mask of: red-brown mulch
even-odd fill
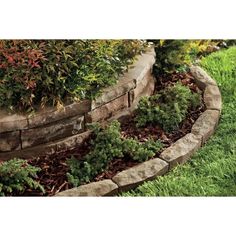
[[[45,196],[52,196],[61,191],[66,190],[72,187],[67,180],[66,174],[69,169],[66,160],[72,156],[80,159],[89,152],[89,140],[86,140],[82,146],[74,148],[73,150],[66,150],[62,152],[29,160],[28,163],[41,168],[41,170],[38,174],[37,180],[43,185],[46,191]],[[123,137],[134,137],[142,142],[151,137],[155,140],[160,139],[164,145],[165,148],[169,146],[177,140],[190,132],[193,124],[200,115],[205,109],[204,105],[203,105],[194,111],[189,111],[187,118],[180,126],[179,130],[169,133],[165,132],[158,126],[149,125],[144,128],[136,128],[134,121],[134,116],[129,117],[121,126],[122,134]],[[169,85],[180,81],[194,92],[199,91],[190,74],[186,73],[180,74],[176,73],[166,77],[159,77],[155,90],[156,92],[164,88]],[[117,173],[138,164],[139,162],[124,158],[120,159],[116,159],[111,162],[107,170],[97,176],[93,181],[98,181],[103,179],[112,178]],[[44,195],[40,191],[28,189],[23,195],[28,196],[40,196]]]

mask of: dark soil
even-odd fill
[[[45,196],[52,196],[61,191],[66,190],[72,187],[67,180],[66,174],[69,169],[66,160],[72,156],[81,159],[84,155],[88,153],[90,148],[89,144],[89,140],[86,140],[82,146],[74,148],[73,150],[68,150],[58,153],[52,155],[44,156],[29,160],[28,163],[41,168],[41,170],[38,174],[38,181],[44,186],[46,191]],[[134,121],[134,115],[128,118],[125,123],[122,123],[121,128],[123,137],[134,137],[143,142],[151,137],[155,140],[160,139],[164,145],[165,148],[169,146],[177,140],[190,132],[193,124],[200,115],[205,109],[204,105],[193,111],[189,111],[187,118],[180,126],[179,130],[169,133],[165,132],[158,126],[150,125],[144,128],[136,128]],[[191,90],[195,92],[199,91],[197,87],[193,82],[191,75],[187,73],[183,74],[174,73],[168,77],[160,77],[157,82],[155,92],[160,90],[171,84],[181,81],[184,85],[189,86]],[[107,170],[97,176],[93,181],[98,181],[103,179],[112,178],[116,173],[138,164],[139,162],[131,160],[127,158],[113,160],[108,166]],[[24,196],[42,196],[43,194],[37,190],[29,190],[24,193]]]

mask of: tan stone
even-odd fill
[[[91,104],[92,110],[113,100],[125,94],[136,86],[135,83],[135,81],[124,76],[120,79],[119,79],[118,83],[115,85],[102,90],[102,94],[99,97],[92,101],[92,106]]]
[[[197,120],[194,124],[191,132],[196,135],[201,135],[202,137],[202,142],[205,143],[208,138],[213,134],[218,123],[220,115],[220,112],[217,110],[206,110]]]
[[[153,66],[155,62],[155,55],[154,48],[149,48],[151,49],[144,54],[137,57],[137,59],[132,66],[130,66],[127,74],[126,75],[127,78],[134,79],[136,82],[136,84],[140,82],[145,76],[149,71],[151,71]]]
[[[217,86],[209,85],[208,85],[205,90],[204,93],[204,101],[207,109],[217,110],[221,111],[222,103],[221,94],[219,88]]]
[[[160,158],[161,158],[166,161],[170,164],[170,169],[171,169],[177,165],[180,164],[184,163],[188,160],[189,160],[192,155],[200,148],[201,144],[201,136],[197,136],[191,133],[189,133],[182,138],[178,140],[172,145],[166,149],[160,154]]]
[[[5,152],[14,150],[18,150],[21,149],[20,140],[20,131],[14,131],[12,132],[0,133],[0,152]]]
[[[142,81],[141,81],[137,84],[135,89],[131,90],[129,94],[130,98],[130,106],[136,108],[138,103],[142,96],[149,96],[153,94],[155,87],[155,81],[153,75],[152,77],[150,70],[149,73],[144,77]]]
[[[205,89],[207,85],[217,85],[215,80],[212,79],[201,67],[197,66],[191,66],[190,69],[190,71],[194,78],[196,83],[200,89],[204,90]]]
[[[55,196],[65,197],[69,197],[69,196],[73,197],[84,196],[96,197],[103,196],[110,196],[115,194],[118,193],[118,187],[115,183],[110,180],[101,180],[103,181],[95,182],[94,182],[74,188],[61,192],[57,193]]]
[[[124,191],[126,191],[133,188],[137,186],[145,181],[153,179],[158,176],[165,174],[168,170],[168,163],[158,158],[157,158],[150,160],[133,167],[123,171],[114,176],[112,179],[119,187],[119,190]]]
[[[0,153],[0,160],[7,160],[11,159],[15,157],[26,159],[27,159],[44,155],[50,155],[56,153],[54,152],[58,152],[72,149],[77,146],[78,147],[90,136],[91,132],[92,131],[86,131],[86,132],[66,138],[57,141],[39,145],[34,147],[27,148],[22,150],[9,152]]]
[[[104,120],[114,115],[119,111],[123,110],[123,109],[128,107],[128,94],[126,94],[104,105],[93,110],[86,115],[86,123],[91,123]]]
[[[127,108],[127,109],[123,111],[118,113],[107,120],[109,122],[116,120],[117,120],[122,123],[123,122],[125,122],[129,116],[131,116],[133,112],[133,109],[131,108]]]
[[[83,101],[73,103],[65,106],[60,109],[52,108],[48,108],[48,107],[39,111],[35,114],[28,117],[29,127],[30,128],[36,127],[44,125],[60,120],[71,117],[77,116],[81,116],[90,111],[91,111],[91,101],[87,100],[83,100]]]
[[[26,130],[23,130],[21,134],[22,146],[23,149],[29,147],[34,146],[56,140],[66,137],[70,136],[83,132],[84,126],[84,117],[78,116],[75,117],[66,119],[67,120],[62,120],[55,122],[57,123],[52,123],[46,126],[41,126],[39,127]]]
[[[8,132],[11,131],[15,131],[25,129],[29,128],[28,127],[27,117],[23,115],[16,114],[12,114],[8,113],[5,111],[0,111],[0,133]]]

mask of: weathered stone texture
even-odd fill
[[[124,191],[126,191],[133,188],[137,186],[144,181],[153,179],[157,176],[159,176],[165,174],[168,170],[168,163],[160,159],[156,158],[151,160],[150,160],[133,167],[123,171],[114,176],[112,179],[119,187],[119,190]]]
[[[136,86],[135,83],[135,81],[124,76],[123,76],[116,85],[110,87],[102,90],[102,95],[92,101],[92,110],[105,104],[125,94]]]
[[[170,169],[174,167],[178,164],[180,164],[184,163],[200,148],[201,144],[201,136],[195,136],[194,134],[190,133],[181,138],[172,145],[161,153],[160,157],[169,163],[170,163]]]
[[[90,111],[91,109],[91,101],[87,100],[84,100],[80,102],[75,102],[69,105],[64,106],[60,109],[50,108],[46,108],[40,111],[39,110],[36,114],[28,116],[29,128],[31,128],[36,127],[44,125],[60,120],[76,116],[81,116]]]
[[[205,89],[207,85],[215,85],[215,86],[217,85],[215,80],[212,79],[201,67],[197,66],[191,66],[190,69],[190,71],[194,78],[196,83],[200,89],[204,90]]]
[[[61,196],[65,197],[72,196],[74,197],[83,196],[97,197],[102,196],[110,196],[116,194],[118,191],[118,187],[115,183],[110,180],[104,180],[97,182],[93,182],[89,184],[84,185],[61,192],[55,195],[57,196]]]
[[[53,123],[47,126],[42,126],[35,128],[27,130],[23,130],[21,134],[22,146],[22,148],[30,147],[33,146],[59,139],[65,137],[71,136],[82,132],[83,131],[84,121],[84,117],[78,116],[80,117],[75,117]]]
[[[148,72],[148,71],[152,69],[153,65],[155,62],[155,56],[154,49],[151,49],[150,51],[140,56],[138,56],[137,60],[130,68],[129,66],[129,70],[127,74],[127,77],[136,81],[136,84],[140,82],[145,76]]]
[[[5,152],[10,151],[17,150],[21,149],[20,138],[20,131],[14,131],[16,132],[12,132],[0,133],[0,152]]]
[[[6,112],[2,111],[0,111],[0,133],[2,133],[10,131],[15,131],[25,129],[29,128],[28,127],[27,117],[23,116],[24,115],[12,114],[7,114]]]
[[[136,107],[139,101],[142,96],[149,96],[153,94],[155,87],[155,83],[153,75],[152,77],[150,70],[149,73],[138,83],[137,84],[135,89],[131,90],[129,94],[130,98],[130,103],[132,107]]]
[[[71,149],[77,146],[77,147],[81,145],[85,140],[86,139],[90,137],[91,131],[86,131],[86,132],[66,138],[53,142],[51,142],[32,147],[17,151],[0,153],[0,160],[7,160],[11,159],[15,157],[26,159],[34,157],[37,157],[41,155],[46,155],[55,154],[53,153]]]
[[[209,85],[208,85],[205,90],[204,93],[204,101],[207,109],[210,109],[217,110],[221,111],[222,103],[221,94],[219,88],[217,86]]]
[[[123,109],[128,107],[128,94],[126,94],[122,96],[102,106],[97,108],[86,114],[86,121],[87,123],[91,123],[104,120],[114,115],[119,111],[123,110]]]
[[[196,135],[201,135],[202,137],[202,142],[205,143],[208,138],[213,134],[218,123],[220,115],[220,112],[217,110],[206,110],[197,120],[194,124],[191,132]]]

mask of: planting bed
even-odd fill
[[[89,138],[83,142],[83,144],[71,150],[62,151],[51,155],[46,155],[31,159],[28,161],[31,165],[40,167],[42,170],[39,172],[38,177],[39,182],[45,187],[46,195],[51,196],[61,192],[60,194],[65,194],[61,191],[72,188],[72,185],[68,183],[66,173],[68,172],[69,168],[66,162],[67,158],[73,156],[78,159],[80,159],[90,151]],[[137,128],[134,121],[134,115],[132,114],[125,117],[121,117],[121,133],[123,137],[136,138],[142,143],[151,137],[155,140],[160,139],[164,145],[164,149],[172,145],[177,140],[191,132],[192,126],[205,109],[204,103],[203,105],[194,110],[190,110],[187,117],[181,125],[179,130],[170,133],[166,132],[160,127],[151,125],[141,128]],[[117,173],[141,164],[137,161],[135,161],[128,158],[122,158],[111,161],[106,171],[99,174],[94,178],[94,181],[98,181],[104,183],[104,179],[112,179]],[[156,93],[170,84],[174,84],[178,81],[187,86],[193,91],[199,90],[195,83],[191,74],[174,74],[167,78],[160,78],[160,83],[157,84],[155,91]],[[38,190],[31,190],[29,189],[23,194],[27,196],[32,195],[43,195],[43,193]],[[153,160],[159,157],[161,152],[158,152]],[[96,191],[91,195],[97,195],[98,191]],[[107,189],[103,184],[101,188]],[[110,186],[111,182],[105,182]]]
[[[42,195],[51,196],[99,196],[112,195],[132,188],[143,182],[164,174],[178,164],[186,162],[195,151],[211,136],[215,129],[219,119],[221,108],[221,97],[220,92],[214,80],[209,77],[201,68],[194,66],[190,68],[191,73],[176,73],[167,77],[159,78],[155,85],[152,73],[152,67],[155,61],[155,51],[151,50],[138,58],[138,60],[120,80],[118,84],[110,88],[105,89],[100,97],[93,101],[85,101],[68,105],[62,110],[55,110],[51,109],[38,113],[32,117],[16,116],[10,117],[3,115],[0,121],[1,132],[0,161],[6,160],[15,157],[27,158],[28,164],[41,168],[35,180],[45,187],[45,194],[38,190],[27,189],[22,195],[29,196],[38,196]],[[98,174],[91,183],[74,188],[68,181],[66,174],[69,170],[67,159],[73,156],[79,160],[91,151],[90,139],[94,137],[87,128],[87,124],[97,122],[105,124],[113,120],[119,120],[121,124],[121,138],[136,138],[141,144],[151,138],[162,142],[163,148],[147,161],[142,163],[134,160],[127,156],[110,161],[107,169]],[[144,127],[136,127],[135,122],[135,110],[141,97],[148,96],[178,82],[188,87],[193,92],[202,92],[202,104],[196,108],[188,110],[187,118],[181,122],[178,130],[167,132],[158,125],[148,125]],[[19,195],[16,191],[9,195]]]

